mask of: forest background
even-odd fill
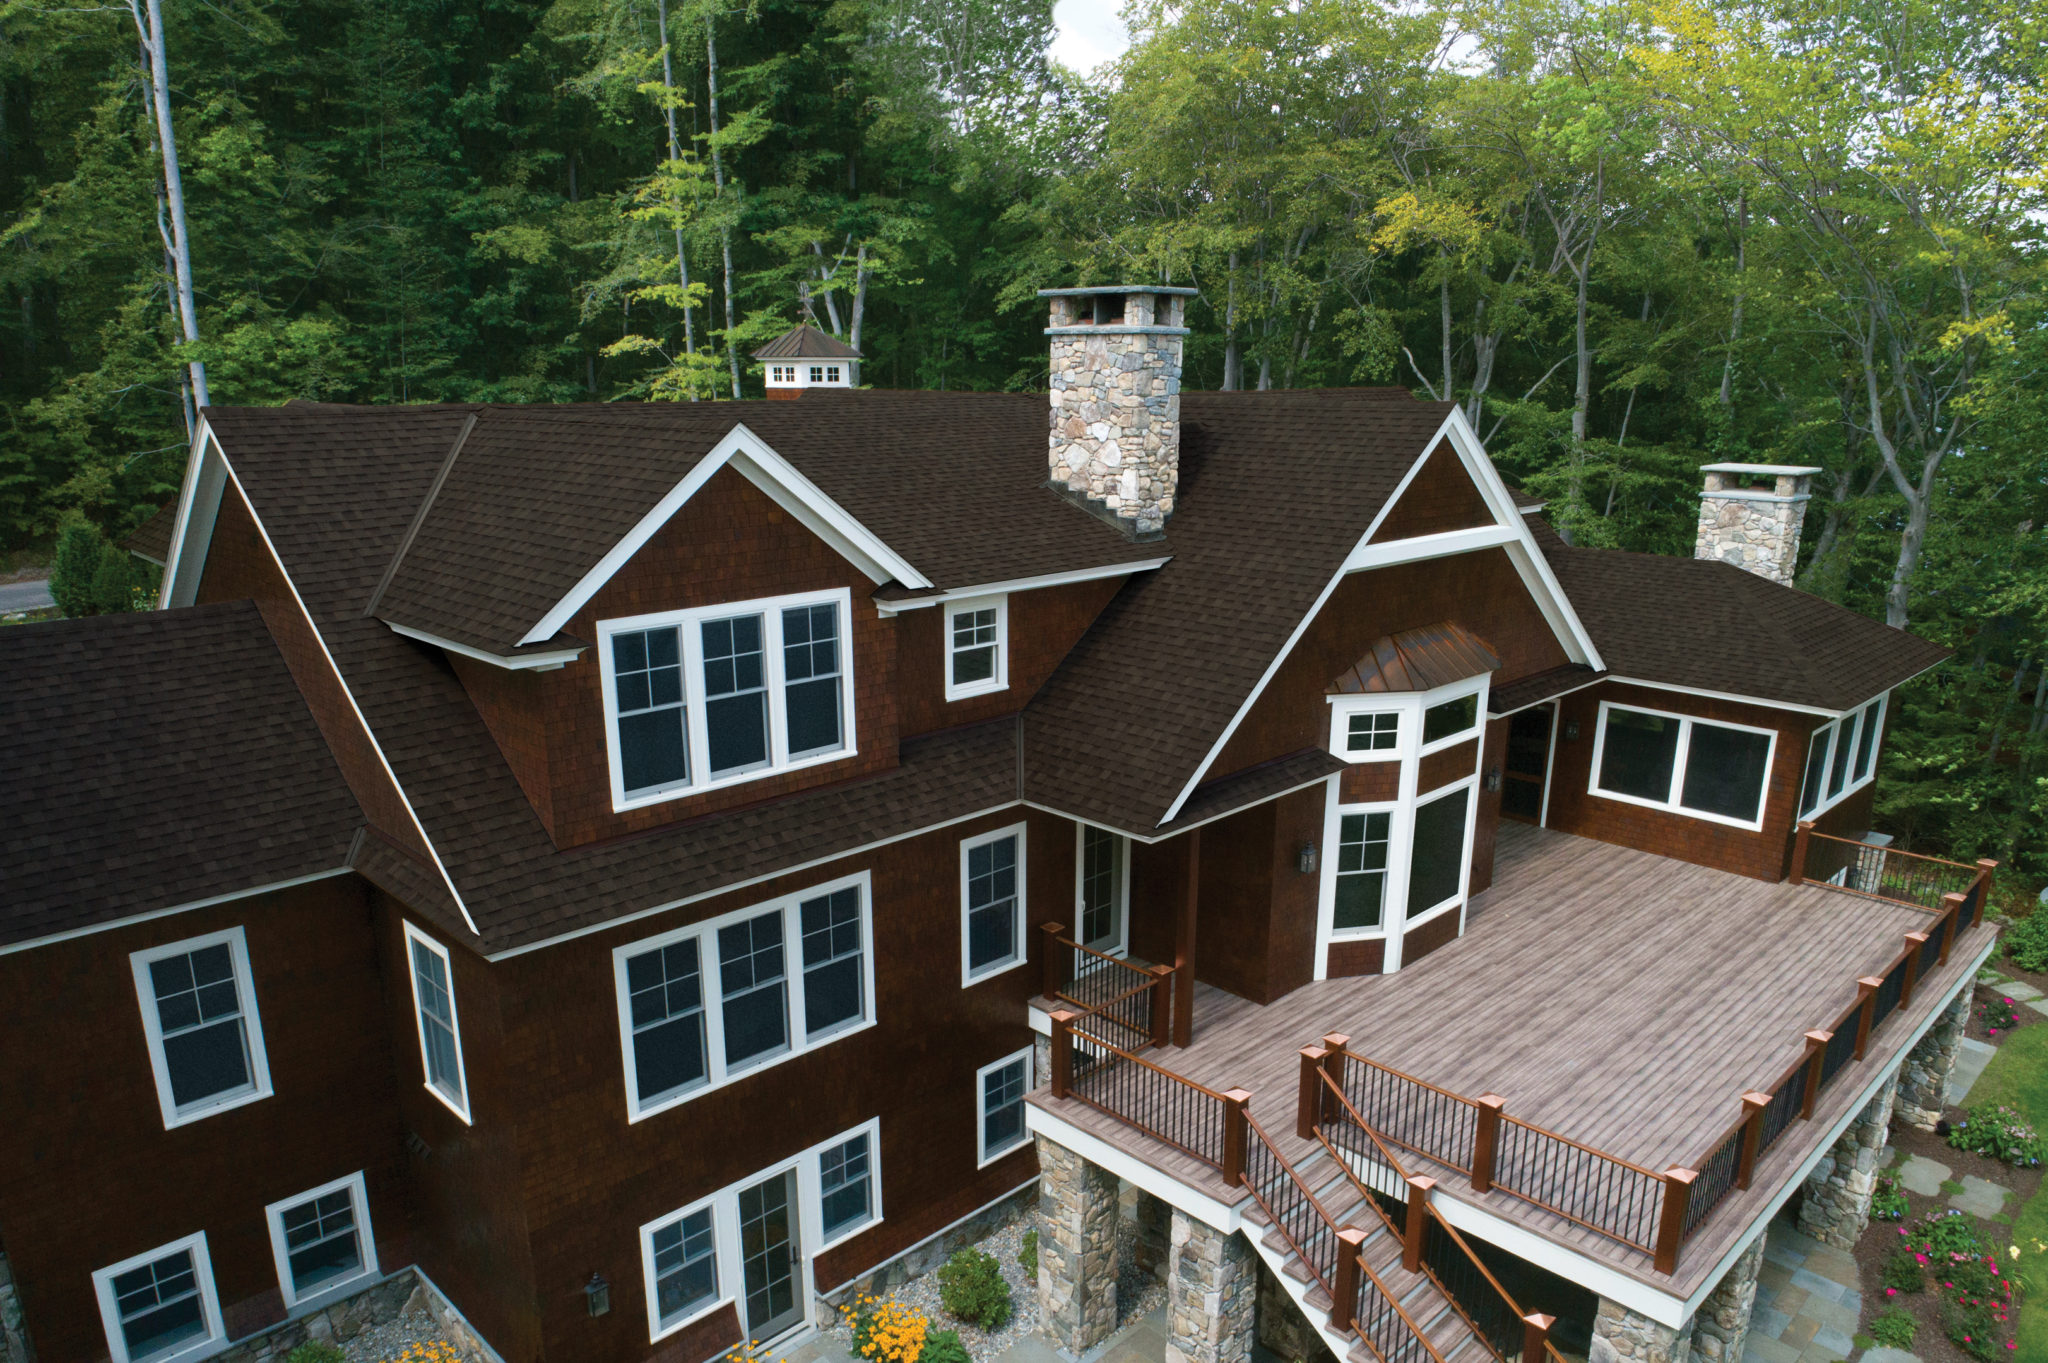
[[[1195,285],[1185,382],[1201,390],[1395,383],[1463,404],[1501,465],[1576,543],[1690,553],[1702,462],[1733,460],[1819,465],[1799,585],[1950,645],[1954,660],[1901,692],[1882,770],[1879,819],[1913,846],[2013,861],[2036,884],[2048,877],[2048,324],[2044,311],[2048,12],[2019,0],[1227,0],[1130,5],[1131,48],[1109,68],[1083,75],[1047,61],[1052,0],[0,0],[0,550],[45,553],[67,523],[119,538],[176,493],[198,390],[214,403],[691,400],[760,395],[749,352],[803,315],[859,346],[873,387],[1039,390],[1046,374],[1039,286],[1132,279]]]

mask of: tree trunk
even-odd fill
[[[663,83],[665,95],[664,106],[669,160],[673,163],[682,160],[678,128],[667,0],[656,0],[661,42]],[[687,264],[683,226],[679,220],[673,229],[678,259],[679,281],[684,301],[685,354],[694,354],[694,316],[689,300],[690,279]],[[572,154],[570,162],[571,199],[575,199],[575,162]],[[693,383],[690,400],[696,400]]]
[[[127,0],[148,60],[147,82],[162,160],[163,180],[170,222],[169,250],[172,256],[180,326],[185,344],[196,345],[200,337],[196,314],[188,224],[168,88],[167,57],[161,0]],[[195,357],[188,362],[189,381],[196,406],[202,409],[211,403],[203,363]]]
[[[857,352],[860,348],[865,306],[865,297],[869,281],[870,273],[866,260],[866,249],[864,243],[857,248],[856,263],[856,276],[850,315],[848,335],[848,344]]]
[[[1732,382],[1735,353],[1741,334],[1746,296],[1741,283],[1746,275],[1746,233],[1747,207],[1746,189],[1738,193],[1737,218],[1737,251],[1736,266],[1738,286],[1734,295],[1730,328],[1719,392],[1719,402],[1724,411],[1732,409]]]
[[[1236,329],[1238,253],[1233,249],[1228,258],[1227,298],[1225,313],[1225,345],[1223,373],[1221,391],[1238,391],[1242,385],[1242,358]]]
[[[1446,274],[1440,282],[1441,363],[1442,377],[1439,393],[1440,400],[1448,402],[1453,400],[1454,390],[1452,315],[1451,292],[1447,265]],[[1445,253],[1440,250],[1439,254],[1440,262],[1444,261]]]
[[[736,329],[730,226],[722,221],[720,230],[723,260],[723,284],[727,350],[733,398],[740,397],[740,368],[733,335]],[[717,140],[719,131],[719,111],[717,87],[717,64],[713,18],[708,11],[705,18],[707,58],[707,87],[715,188],[722,200],[725,189],[721,151]]]

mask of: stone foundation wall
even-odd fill
[[[1126,300],[1125,331],[1112,326],[1086,334],[1050,336],[1049,474],[1053,483],[1104,508],[1139,534],[1158,534],[1174,508],[1178,474],[1182,336],[1134,328],[1181,326],[1182,299],[1133,293]],[[1051,318],[1054,328],[1089,324],[1076,310],[1074,298],[1055,298]],[[1162,314],[1155,323],[1154,301]]]
[[[503,1363],[501,1356],[476,1334],[446,1298],[409,1266],[365,1290],[234,1343],[214,1358],[223,1363],[278,1363],[300,1346],[311,1341],[338,1346],[413,1311],[423,1312],[434,1320],[437,1334],[453,1346],[465,1363]]]
[[[1587,1363],[1685,1363],[1689,1362],[1693,1332],[1692,1321],[1675,1330],[1632,1311],[1602,1296],[1597,1309]]]
[[[1119,1185],[1115,1175],[1042,1135],[1036,1138],[1041,1171],[1038,1206],[1040,1236],[1038,1286],[1045,1335],[1076,1357],[1112,1334],[1117,1324],[1116,1244],[1119,1221]]]
[[[1898,1118],[1923,1131],[1933,1131],[1947,1102],[1947,1090],[1971,1010],[1973,990],[1966,987],[1940,1016],[1919,1043],[1906,1055],[1900,1070],[1894,1112]]]
[[[935,1270],[960,1249],[975,1244],[1033,1212],[1039,1195],[1036,1185],[1026,1185],[999,1201],[966,1218],[871,1271],[817,1296],[826,1308],[821,1317],[827,1321],[837,1319],[837,1306],[860,1295],[884,1296],[893,1289]]]
[[[1694,1363],[1742,1363],[1767,1238],[1760,1234],[1730,1267],[1714,1290],[1703,1300],[1696,1313],[1690,1348]]]
[[[1226,1235],[1175,1208],[1172,1214],[1172,1245],[1167,1304],[1168,1325],[1165,1363],[1248,1363],[1255,1340],[1258,1293],[1255,1252],[1242,1235]]]
[[[1133,1259],[1136,1267],[1162,1283],[1169,1277],[1171,1250],[1171,1207],[1161,1199],[1141,1189],[1134,1188],[1133,1211],[1134,1232]]]
[[[1897,1088],[1897,1076],[1885,1083],[1818,1164],[1806,1183],[1798,1229],[1814,1238],[1843,1249],[1852,1249],[1868,1222],[1870,1199],[1875,1186],[1876,1171],[1888,1142],[1888,1130]]]
[[[1256,1261],[1258,1285],[1256,1311],[1258,1344],[1288,1363],[1335,1363],[1335,1355],[1324,1336],[1308,1319],[1264,1260]]]
[[[35,1353],[28,1334],[18,1292],[7,1255],[0,1250],[0,1363],[35,1363]]]

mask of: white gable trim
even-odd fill
[[[1169,562],[1170,555],[1147,559],[950,589],[923,597],[876,602],[878,614],[886,616],[980,596],[1003,595],[1025,591],[1134,575],[1138,572],[1156,570]]]
[[[1160,820],[1162,826],[1175,817],[1344,577],[1352,572],[1495,547],[1503,547],[1570,659],[1604,671],[1598,651],[1544,560],[1531,532],[1461,409],[1454,408],[1423,448],[1339,568],[1295,627]],[[1494,522],[1493,526],[1373,544],[1372,539],[1443,439],[1448,439],[1480,493]]]
[[[878,584],[894,580],[915,588],[930,588],[933,584],[744,425],[738,422],[584,577],[519,640],[522,645],[550,640],[717,472],[728,464]]]
[[[403,625],[385,622],[389,628],[399,635],[436,646],[442,649],[508,670],[526,670],[541,671],[558,669],[577,659],[583,650],[580,646],[543,653],[512,656],[499,655]]]
[[[226,481],[224,455],[206,417],[202,411],[181,487],[158,605],[158,609],[193,605]]]

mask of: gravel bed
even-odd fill
[[[384,1324],[364,1331],[340,1346],[346,1363],[390,1363],[401,1355],[409,1345],[447,1341],[435,1319],[424,1310],[411,1310]]]
[[[930,1319],[932,1330],[954,1329],[974,1360],[989,1360],[1039,1329],[1041,1313],[1034,1279],[1028,1278],[1017,1260],[1024,1233],[1036,1222],[1034,1217],[1026,1216],[972,1246],[995,1257],[1012,1295],[1013,1310],[1010,1320],[1001,1328],[992,1332],[952,1318],[941,1303],[938,1277],[936,1271],[891,1290],[884,1297],[924,1313]],[[852,1353],[851,1330],[843,1317],[829,1332]]]

